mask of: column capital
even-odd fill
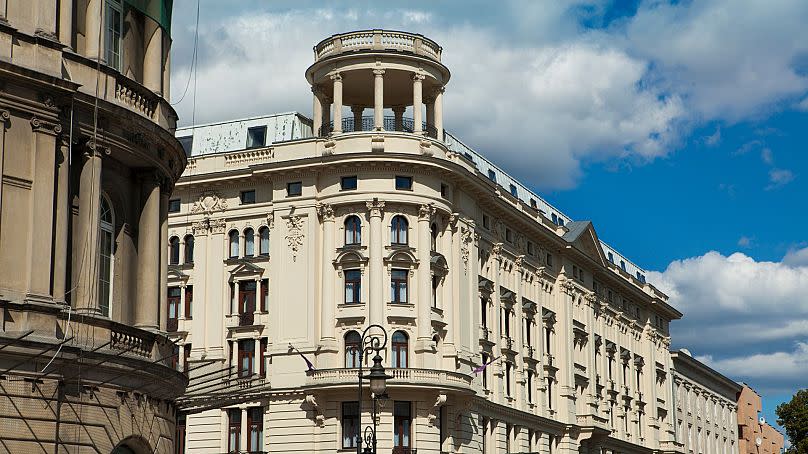
[[[339,72],[335,72],[329,76],[332,81],[342,81],[343,78],[341,73]]]
[[[424,204],[420,205],[418,215],[418,221],[424,221],[429,222],[436,211],[435,206],[431,203],[429,204]]]
[[[427,77],[423,74],[417,73],[413,73],[412,78],[412,79],[414,82],[418,82],[422,81]]]
[[[369,212],[370,217],[381,217],[382,215],[383,209],[386,203],[375,198],[372,200],[374,201],[366,202],[366,206]]]
[[[373,73],[376,77],[381,77],[385,74],[385,70],[383,69],[375,69],[374,68]]]
[[[86,158],[98,157],[102,157],[105,155],[110,155],[111,151],[108,147],[103,146],[96,141],[91,138],[86,138],[83,143],[83,156]]]
[[[394,113],[399,114],[403,114],[406,110],[406,106],[393,106],[391,109]]]
[[[363,113],[363,112],[366,107],[364,106],[359,106],[353,105],[355,106],[351,106],[351,112],[355,114],[358,113]]]
[[[55,136],[61,134],[62,130],[62,126],[58,122],[54,122],[35,116],[33,116],[30,120],[32,131],[37,132],[43,133]]]
[[[311,88],[311,91],[315,96],[320,97],[324,95],[324,90],[320,87],[317,85],[313,85],[309,88]]]
[[[321,203],[317,203],[315,207],[317,211],[317,213],[321,218],[323,222],[333,222],[335,218],[333,206],[331,204]]]

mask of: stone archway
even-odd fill
[[[132,436],[124,439],[115,446],[111,452],[111,454],[148,454],[153,452],[147,441],[143,437],[137,436]]]

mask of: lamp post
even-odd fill
[[[386,374],[382,363],[382,358],[379,352],[386,348],[387,340],[387,334],[384,328],[377,324],[371,324],[363,331],[360,344],[358,380],[358,401],[357,442],[357,454],[376,454],[376,400],[386,393],[386,380],[393,378]],[[359,432],[361,425],[363,385],[363,380],[368,380],[372,396],[372,408],[371,412],[373,425],[365,428],[364,433],[364,440],[366,447],[362,451],[363,437]],[[365,355],[375,352],[372,365],[367,375],[363,375],[363,362]]]

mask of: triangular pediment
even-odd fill
[[[253,263],[248,261],[241,261],[237,266],[233,268],[230,272],[231,275],[262,275],[265,269]]]
[[[591,221],[575,221],[567,224],[568,231],[562,237],[575,248],[582,252],[600,264],[606,266],[606,257],[597,234]]]

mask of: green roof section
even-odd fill
[[[171,30],[171,19],[173,7],[173,0],[123,0],[124,5],[129,8],[139,11],[159,24],[170,36]]]

